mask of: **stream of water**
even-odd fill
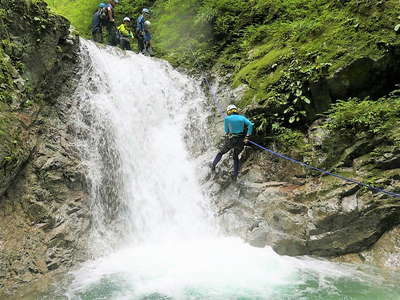
[[[207,100],[196,82],[175,70],[167,62],[109,48],[99,48],[91,42],[82,41],[82,67],[84,71],[76,94],[77,106],[74,122],[80,134],[77,143],[87,168],[92,203],[93,229],[90,240],[90,249],[93,259],[83,264],[70,274],[71,280],[45,299],[60,297],[77,300],[106,299],[152,299],[156,300],[217,299],[225,300],[282,299],[400,299],[400,289],[388,278],[375,272],[315,259],[279,256],[270,248],[253,248],[237,238],[224,236],[220,231],[209,206],[210,200],[205,189],[200,183],[206,169],[204,157],[211,158],[212,152],[207,156]],[[204,154],[193,157],[196,151]]]

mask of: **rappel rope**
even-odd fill
[[[321,173],[335,177],[367,188],[378,193],[383,193],[392,197],[399,198],[400,198],[400,194],[399,194],[381,189],[349,178],[336,174],[330,172],[310,165],[295,159],[262,146],[254,142],[249,140],[248,142],[263,150],[268,152],[276,156],[300,165],[309,169],[317,171]]]
[[[323,174],[335,177],[343,180],[349,182],[365,187],[370,190],[378,193],[382,193],[396,198],[400,198],[400,194],[399,194],[375,187],[343,176],[312,166],[300,161],[262,146],[254,142],[249,140],[249,142],[257,147],[274,155],[281,158],[295,163],[312,170],[317,171]],[[223,111],[217,101],[214,95],[212,95],[212,99],[217,110],[222,117],[224,117]],[[195,61],[195,65],[199,66],[198,61],[192,48],[190,46],[190,51],[191,51]],[[210,83],[205,76],[205,81],[210,91],[211,89]]]

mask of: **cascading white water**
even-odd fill
[[[202,101],[198,88],[187,78],[181,75],[164,62],[150,60],[140,55],[125,55],[121,52],[105,51],[88,42],[83,42],[88,53],[87,70],[82,77],[82,81],[77,93],[78,100],[77,113],[78,127],[82,134],[80,145],[88,167],[95,220],[94,232],[97,236],[96,250],[103,240],[109,245],[115,243],[115,233],[132,243],[144,243],[203,235],[212,228],[208,223],[208,218],[199,204],[204,202],[184,140],[185,128],[189,114],[196,114]]]
[[[202,110],[207,101],[194,81],[172,69],[167,63],[131,53],[124,53],[110,48],[102,49],[90,42],[82,41],[84,56],[84,73],[76,95],[77,101],[74,121],[78,134],[78,144],[87,167],[92,200],[93,226],[91,249],[94,259],[82,265],[73,275],[73,281],[65,293],[71,299],[346,299],[372,299],[376,296],[385,295],[391,298],[392,290],[387,287],[383,290],[376,287],[374,283],[380,280],[348,267],[317,260],[282,257],[276,254],[269,248],[261,249],[250,247],[239,239],[220,235],[212,217],[206,192],[202,190],[196,170],[196,161],[191,158],[190,148],[204,151],[208,139],[205,130],[206,116]]]

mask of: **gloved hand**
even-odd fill
[[[249,136],[246,136],[243,141],[245,145],[246,144],[247,145],[249,141]]]

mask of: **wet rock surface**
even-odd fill
[[[384,267],[398,268],[397,256],[398,239],[396,235],[400,221],[400,203],[397,198],[371,191],[364,187],[333,177],[320,174],[252,147],[247,147],[242,154],[242,169],[237,183],[231,180],[232,160],[227,154],[217,168],[216,174],[210,176],[211,192],[220,221],[229,234],[240,236],[254,246],[259,247],[271,246],[278,253],[284,255],[309,255],[335,258],[339,260],[373,264]],[[310,127],[306,136],[308,144],[312,146],[307,162],[345,177],[376,186],[392,192],[399,193],[400,189],[398,161],[400,157],[398,149],[379,137],[370,138],[361,134],[356,137],[345,137],[333,140],[321,126],[323,119],[319,119]]]
[[[1,246],[0,261],[1,265],[0,284],[4,293],[11,293],[21,285],[29,283],[51,272],[66,270],[85,256],[83,252],[86,247],[86,241],[84,237],[89,225],[87,197],[84,177],[77,154],[71,143],[71,137],[66,132],[66,124],[55,115],[47,117],[40,129],[45,131],[38,138],[35,149],[29,160],[2,197],[0,205],[0,242]]]
[[[0,296],[9,297],[21,286],[29,286],[37,280],[67,269],[83,257],[86,241],[84,235],[89,225],[86,186],[84,175],[73,141],[73,137],[68,125],[70,107],[72,102],[69,98],[75,85],[78,56],[79,40],[69,34],[69,23],[66,19],[49,14],[45,3],[41,1],[33,3],[21,0],[0,1],[7,9],[2,12],[1,35],[7,38],[2,41],[0,56],[4,75],[0,91],[0,134],[2,141],[0,148]]]
[[[28,1],[13,0],[11,1],[1,1],[1,6],[7,8],[1,11],[2,19],[2,25],[0,31],[2,37],[0,54],[2,74],[0,92],[0,132],[4,141],[0,145],[0,169],[4,170],[0,174],[0,194],[1,196],[29,158],[36,142],[36,136],[31,134],[30,129],[37,118],[43,104],[51,104],[60,93],[60,88],[55,82],[62,83],[72,74],[65,69],[70,64],[77,59],[73,52],[77,42],[67,43],[68,40],[73,41],[73,37],[69,36],[69,24],[66,19],[48,14],[45,2],[38,1],[33,4]]]
[[[384,233],[399,224],[400,216],[400,205],[397,200],[384,195],[376,194],[362,190],[356,185],[325,177],[308,178],[286,181],[272,181],[264,171],[256,166],[256,161],[245,162],[240,179],[234,183],[220,171],[214,180],[218,183],[221,190],[216,193],[216,202],[221,220],[231,233],[238,233],[253,246],[262,247],[269,245],[278,253],[284,255],[311,255],[328,257],[361,252],[367,250],[379,240]],[[380,247],[378,242],[375,247]]]

